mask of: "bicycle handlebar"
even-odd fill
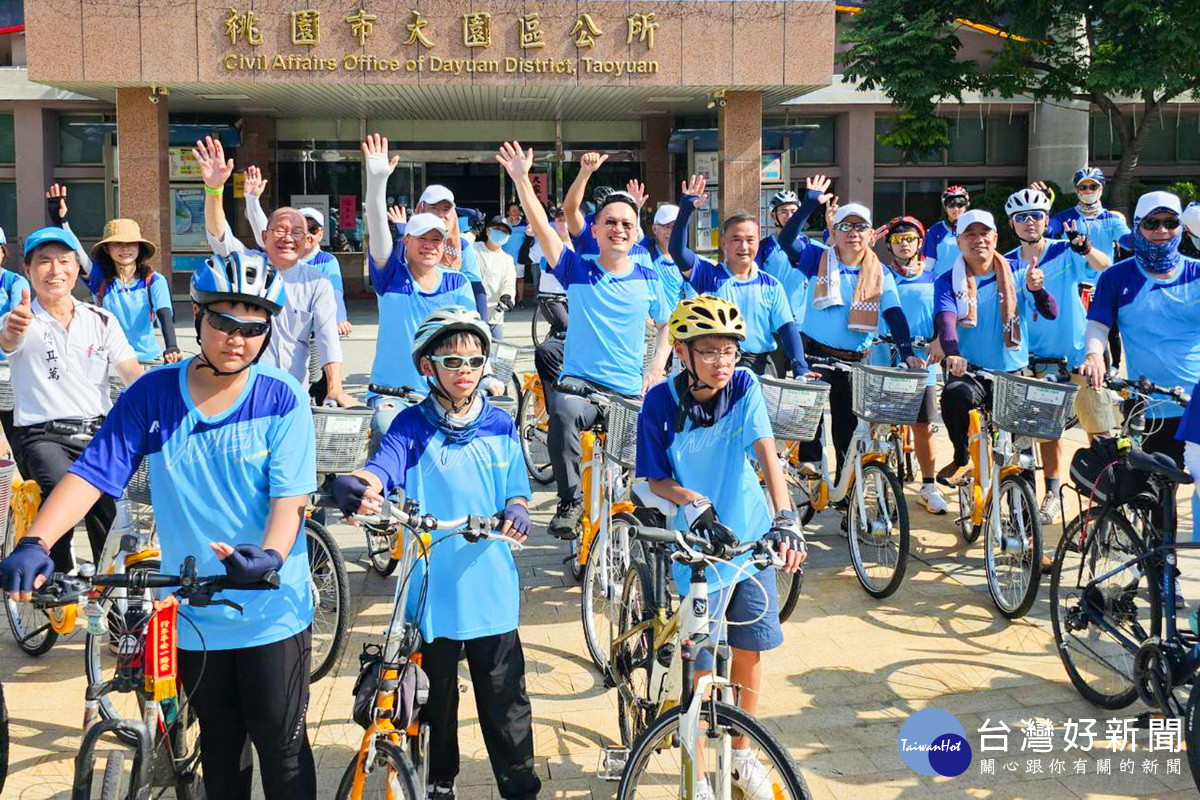
[[[731,547],[721,547],[702,537],[683,531],[645,526],[639,526],[634,531],[634,537],[650,542],[667,545],[678,545],[685,555],[691,554],[705,561],[718,560],[728,560],[745,553],[754,552],[752,561],[771,565],[781,569],[785,564],[764,539]]]
[[[1167,387],[1149,381],[1146,377],[1142,376],[1135,380],[1122,379],[1111,374],[1105,378],[1104,384],[1106,388],[1118,391],[1127,389],[1136,393],[1146,396],[1153,394],[1165,395],[1167,399],[1181,406],[1186,406],[1190,401],[1190,396],[1181,386]]]
[[[560,393],[579,397],[590,402],[602,410],[606,409],[611,403],[609,396],[604,392],[591,386],[568,377],[561,380],[555,384],[554,389]]]

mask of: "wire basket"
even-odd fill
[[[759,379],[771,424],[776,438],[785,440],[810,441],[815,438],[825,409],[828,404],[830,385],[822,381],[801,382],[765,377]]]
[[[647,324],[645,330],[643,348],[642,370],[644,374],[649,368],[653,360],[655,355],[657,335],[657,326],[653,325]]]
[[[148,471],[148,457],[143,457],[138,468],[133,475],[126,487],[125,496],[132,502],[147,506],[151,505],[150,496],[150,487]]]
[[[323,375],[322,366],[319,361],[319,355],[315,337],[310,337],[309,342],[308,375],[309,384],[314,384],[320,381]]]
[[[641,406],[639,402],[612,396],[606,415],[606,430],[604,442],[604,453],[607,458],[629,469],[635,469],[637,440],[637,421]]]
[[[927,371],[916,371],[860,364],[856,364],[852,369],[852,408],[856,416],[874,423],[895,424],[910,424],[915,422],[923,402],[928,375]]]
[[[321,474],[350,472],[361,468],[366,464],[368,435],[374,412],[372,408],[338,408],[317,406],[312,408],[316,442],[316,471]]]
[[[109,392],[111,401],[115,403],[120,395],[126,388],[124,380],[115,369],[109,372]],[[147,361],[139,361],[145,372],[147,372],[159,366],[163,365],[164,361],[160,360],[151,360]]]
[[[993,374],[993,420],[997,427],[1018,436],[1028,436],[1036,439],[1055,440],[1060,438],[1073,411],[1078,386],[1071,383],[1058,383],[999,372]]]
[[[0,542],[6,542],[10,533],[7,528],[9,521],[9,509],[14,475],[16,471],[16,463],[10,460],[0,460]]]
[[[0,411],[13,411],[15,402],[11,381],[11,368],[9,364],[5,363],[0,363]]]
[[[524,355],[532,352],[532,348],[522,347],[507,342],[492,340],[490,362],[493,376],[507,385],[511,382],[514,373],[517,360]]]

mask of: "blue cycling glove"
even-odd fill
[[[339,509],[348,517],[352,516],[357,513],[362,503],[365,491],[369,488],[369,484],[359,476],[347,474],[337,476],[330,485],[330,492]]]
[[[242,544],[235,547],[233,552],[222,561],[228,575],[236,584],[252,584],[263,580],[267,573],[281,569],[283,565],[283,557],[274,549],[264,549],[259,546],[250,544]]]
[[[54,563],[41,540],[37,537],[27,536],[21,538],[11,554],[0,563],[0,584],[5,592],[33,592],[34,582],[39,575],[49,578],[54,574]]]
[[[521,503],[511,502],[506,505],[503,514],[503,520],[511,522],[511,532],[516,535],[528,536],[531,529],[531,521],[527,506]]]

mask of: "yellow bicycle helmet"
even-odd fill
[[[682,300],[669,319],[668,326],[673,342],[684,342],[708,335],[727,336],[743,342],[746,334],[745,318],[734,304],[712,295],[706,294]]]

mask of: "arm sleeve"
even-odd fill
[[[808,371],[808,364],[804,354],[803,347],[798,328],[793,321],[788,321],[777,330],[784,349],[793,363],[793,372],[797,377]]]
[[[469,283],[473,299],[473,304],[482,319],[488,320],[488,304],[486,287],[482,282],[474,281]]]
[[[332,284],[327,280],[317,280],[315,284],[313,302],[313,327],[318,353],[319,362],[323,366],[329,363],[340,363],[344,360],[337,327],[337,309]]]
[[[667,420],[654,412],[666,404],[656,397],[652,407],[648,409],[644,406],[638,417],[637,425],[636,476],[653,480],[661,480],[675,477],[669,457],[666,426]]]
[[[268,224],[268,218],[261,204],[261,198],[256,195],[245,195],[245,215],[256,242],[259,248],[264,248],[264,234]]]
[[[1044,287],[1036,292],[1030,292],[1033,299],[1036,310],[1044,317],[1049,320],[1053,320],[1057,318],[1058,314],[1058,307],[1055,299]]]
[[[148,404],[150,399],[145,387],[138,389],[131,387],[120,396],[96,435],[68,470],[111,497],[120,498],[126,486],[148,451],[148,432],[150,425]]]
[[[398,487],[403,488],[405,484],[405,476],[410,463],[415,462],[411,440],[404,428],[403,416],[397,416],[382,439],[378,450],[364,469],[377,476],[383,484],[385,497]]]
[[[287,413],[279,417],[271,427],[269,437],[268,474],[270,497],[276,498],[310,494],[316,490],[315,435],[311,409],[307,396],[303,397],[294,389],[295,406]]]
[[[240,240],[232,235],[230,227],[227,225],[222,238],[218,239],[206,230],[206,238],[213,253],[221,257],[227,257],[233,252],[245,253],[246,249]]]
[[[514,425],[510,432],[509,437],[503,441],[507,459],[508,469],[505,477],[504,496],[500,501],[504,502],[519,497],[532,502],[533,495],[529,480],[529,475]]]
[[[696,197],[685,195],[680,198],[678,215],[669,240],[668,251],[675,265],[686,278],[695,267],[699,259],[696,253],[686,246],[686,241],[690,228],[690,219],[695,209]]]
[[[938,331],[938,337],[945,355],[950,356],[960,355],[957,325],[957,314],[953,311],[941,311],[936,314],[936,322],[935,327]]]
[[[811,215],[819,205],[818,201],[819,195],[815,190],[806,190],[804,198],[797,211],[789,220],[777,236],[779,247],[790,260],[797,258],[807,245],[807,237],[802,236],[802,231],[806,228]]]
[[[907,358],[913,355],[910,330],[905,316],[901,307],[897,305],[885,309],[882,313],[897,349],[903,358]]]
[[[167,309],[160,309],[155,312],[164,342],[164,347],[168,349],[173,348],[178,349],[177,341],[173,323],[173,318],[171,312]]]

